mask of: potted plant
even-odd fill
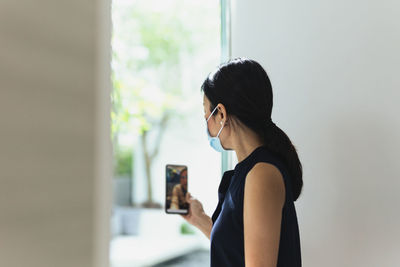
[[[132,173],[133,153],[132,149],[128,148],[123,148],[117,147],[114,153],[113,182],[113,204],[117,206],[127,206],[131,205],[132,201],[131,193],[132,191]]]

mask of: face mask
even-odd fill
[[[221,127],[216,137],[212,137],[209,132],[208,127],[208,121],[217,108],[216,106],[209,116],[207,120],[206,121],[206,131],[207,133],[210,146],[218,152],[221,152],[226,151],[222,146],[220,142],[219,136],[224,126],[223,124],[222,126],[222,120],[221,123]]]

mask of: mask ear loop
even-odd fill
[[[211,117],[213,113],[214,113],[218,106],[216,106],[209,116],[207,120],[208,123],[208,121]]]
[[[216,137],[219,137],[219,135],[222,130],[224,126],[222,120],[221,123],[222,126],[219,131]]]
[[[222,120],[220,123],[222,126],[217,134],[217,136],[215,137],[219,137],[219,135],[222,130],[224,126]],[[211,117],[213,113],[214,113],[218,106],[216,106],[209,116],[207,120],[208,123],[208,121]]]

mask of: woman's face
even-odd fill
[[[204,93],[203,99],[204,115],[205,120],[209,119],[207,123],[208,129],[211,136],[216,136],[219,130],[219,128],[217,129],[216,121],[214,116],[209,117],[211,113],[210,108],[211,103],[209,102],[208,98],[207,98]],[[214,115],[216,111],[217,112],[216,110],[214,113]]]
[[[185,188],[187,187],[187,170],[182,170],[182,172],[180,174],[180,181],[181,185]]]

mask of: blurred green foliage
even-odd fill
[[[130,1],[128,5],[116,2],[113,6],[112,67],[112,80],[113,84],[112,101],[112,130],[113,140],[116,140],[115,136],[122,132],[129,132],[135,134],[140,134],[151,129],[154,124],[155,126],[166,112],[173,113],[182,96],[180,62],[182,57],[192,54],[194,50],[193,30],[185,21],[185,11],[180,7],[184,1],[169,1],[169,4],[157,10],[152,1]]]
[[[114,177],[131,177],[132,175],[132,171],[133,153],[132,149],[118,149],[114,155]]]
[[[194,234],[195,232],[190,224],[189,224],[185,222],[184,221],[181,225],[180,230],[181,234]]]

